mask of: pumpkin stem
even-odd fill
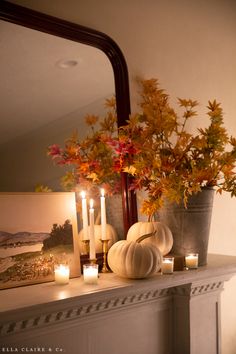
[[[151,237],[151,236],[155,236],[157,232],[157,230],[154,231],[154,232],[143,235],[139,237],[136,241],[138,243],[139,243],[145,239]]]
[[[154,212],[152,213],[148,216],[148,222],[151,222],[154,218]]]

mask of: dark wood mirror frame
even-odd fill
[[[102,50],[109,59],[113,69],[116,95],[117,111],[117,120],[118,126],[124,125],[130,114],[130,105],[129,86],[127,65],[123,55],[117,44],[107,35],[98,31],[51,16],[20,6],[2,0],[0,3],[0,19],[6,21],[56,36],[77,42],[89,45]],[[123,217],[125,234],[130,226],[137,221],[137,206],[135,194],[129,190],[129,185],[130,183],[128,175],[124,173],[122,175],[122,193]]]

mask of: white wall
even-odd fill
[[[52,15],[95,28],[108,34],[119,44],[126,58],[129,70],[131,87],[132,106],[134,111],[136,104],[136,87],[133,79],[138,75],[142,75],[147,78],[158,77],[162,85],[174,97],[194,98],[201,102],[201,112],[204,112],[208,99],[216,98],[223,104],[226,125],[232,134],[236,136],[236,120],[234,116],[236,109],[236,4],[235,0],[99,0],[39,0],[15,0],[16,3],[24,4]],[[209,250],[212,252],[236,255],[236,220],[235,216],[236,202],[226,195],[220,198],[216,197],[215,201]],[[222,297],[222,304],[223,354],[235,354],[236,342],[236,310],[234,306],[234,295],[236,291],[236,280],[235,278],[226,285],[226,290]],[[207,116],[203,115],[199,120],[200,124],[204,124]]]

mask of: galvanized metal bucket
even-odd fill
[[[202,191],[190,197],[186,209],[182,202],[180,205],[167,203],[158,213],[157,219],[169,226],[173,234],[174,242],[171,252],[172,253],[179,256],[184,256],[190,253],[198,253],[199,257],[199,265],[202,266],[207,264],[207,260],[208,244],[211,221],[212,210],[213,206],[214,192],[214,188],[203,188]]]

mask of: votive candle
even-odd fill
[[[87,284],[97,284],[98,280],[98,264],[84,264],[83,267],[83,272],[84,282]]]
[[[163,257],[162,267],[161,265],[161,270],[162,274],[172,274],[174,269],[174,257],[165,257],[164,259]]]
[[[68,265],[60,264],[56,266],[55,267],[54,273],[55,275],[55,283],[61,285],[68,284],[69,280],[69,267]]]
[[[185,256],[185,260],[186,268],[190,269],[194,269],[198,268],[198,254],[196,253],[191,253],[193,254],[189,254]]]

